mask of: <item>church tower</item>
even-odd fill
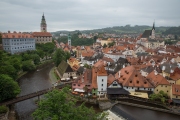
[[[68,43],[70,50],[71,48],[71,37],[69,33],[68,38]]]
[[[151,39],[155,39],[155,21],[153,24],[151,35]]]
[[[41,32],[47,32],[47,26],[45,18],[44,13],[43,14],[41,22],[41,26],[40,24],[41,28]]]

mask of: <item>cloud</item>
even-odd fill
[[[106,0],[33,0],[29,1],[21,0],[1,0],[0,3],[1,6],[0,9],[1,14],[0,19],[0,31],[5,32],[9,30],[14,31],[40,31],[40,26],[41,18],[44,11],[47,24],[48,31],[53,32],[51,31],[64,30],[76,30],[91,29],[108,27],[117,26],[123,26],[127,24],[136,25],[152,25],[153,21],[155,20],[157,26],[180,26],[179,21],[180,17],[179,13],[179,7],[180,1],[176,0],[170,1],[172,0],[153,0],[149,1],[139,0],[134,1],[130,0],[123,1],[121,0],[112,0],[114,1]]]

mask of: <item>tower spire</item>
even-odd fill
[[[47,26],[44,14],[44,11],[43,13],[40,26],[41,28],[41,32],[47,32]]]
[[[154,19],[152,30],[155,30],[155,21]]]

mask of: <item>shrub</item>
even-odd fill
[[[5,106],[0,106],[0,115],[2,113],[6,113],[8,110],[9,109]]]

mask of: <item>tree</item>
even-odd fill
[[[114,41],[110,43],[108,43],[108,47],[111,48],[109,47],[114,46],[115,42]]]
[[[0,101],[1,101],[15,97],[20,93],[20,89],[17,82],[16,82],[10,77],[9,76],[4,74],[0,74],[0,87],[1,85],[0,90]]]
[[[2,44],[2,34],[0,32],[0,44]]]
[[[107,47],[106,43],[104,43],[103,48],[106,48]]]
[[[64,87],[61,91],[57,90],[56,89],[46,94],[44,99],[42,100],[38,103],[38,107],[32,115],[34,119],[43,120],[43,119],[60,120],[93,120],[102,119],[102,117],[98,118],[99,115],[95,113],[95,112],[92,108],[88,108],[83,104],[82,104],[79,106],[76,105],[76,101],[69,92],[70,92],[68,88]]]
[[[28,61],[23,61],[22,66],[23,71],[31,71],[36,69],[36,67],[31,60],[26,60]]]
[[[53,57],[53,61],[54,60],[56,66],[58,66],[61,62],[62,60],[67,61],[70,57],[70,53],[66,51],[64,51],[61,49],[57,49]]]
[[[57,66],[62,62],[60,61],[65,60],[64,55],[64,51],[61,49],[57,49],[54,55],[53,59],[55,63],[56,67]]]
[[[150,99],[153,100],[162,102],[164,105],[165,103],[168,98],[167,92],[166,94],[165,92],[161,90],[158,94],[153,93],[153,94],[150,95]]]

